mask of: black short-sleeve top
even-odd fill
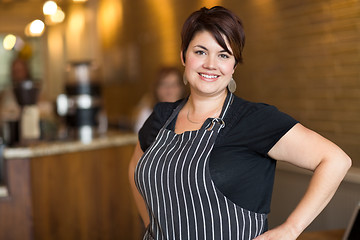
[[[298,122],[288,115],[280,111],[275,107],[267,104],[250,102],[235,96],[233,101],[224,118],[225,126],[220,132],[217,138],[213,149],[210,155],[209,164],[210,174],[215,185],[226,197],[239,206],[254,212],[261,213],[269,213],[276,165],[276,161],[270,158],[267,154],[280,138]],[[144,124],[139,133],[139,140],[141,148],[144,152],[155,139],[157,134],[166,121],[170,116],[173,110],[180,104],[181,100],[174,103],[159,103],[154,107],[154,111]],[[167,129],[175,131],[176,117]]]

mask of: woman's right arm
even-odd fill
[[[134,174],[137,163],[142,156],[143,152],[140,146],[139,141],[137,144],[129,165],[129,180],[134,199],[141,217],[145,226],[146,227],[149,223],[150,222],[148,214],[146,205],[143,198],[139,192],[135,184],[134,178]]]

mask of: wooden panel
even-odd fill
[[[298,240],[341,240],[344,234],[344,230],[340,229],[342,230],[331,230],[327,231],[311,232],[305,232],[299,236]]]
[[[6,161],[7,179],[9,196],[0,198],[0,239],[17,239],[28,240],[32,239],[32,209],[31,202],[30,179],[29,173],[30,165],[28,160],[24,159],[15,159],[10,161]]]
[[[80,240],[100,239],[104,240],[127,239],[140,239],[143,230],[130,193],[127,170],[129,161],[133,150],[133,146],[126,146],[90,151],[36,158],[32,159],[31,170],[32,174],[35,239],[42,240],[73,239]]]

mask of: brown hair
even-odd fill
[[[183,55],[183,60],[185,63],[185,55],[189,44],[197,32],[202,31],[207,31],[211,33],[214,37],[220,46],[229,53],[231,53],[227,47],[223,35],[226,37],[233,52],[232,53],[235,58],[235,65],[238,63],[242,63],[242,51],[244,47],[245,41],[245,34],[243,28],[242,22],[234,13],[227,9],[223,7],[219,6],[215,6],[209,9],[204,7],[199,10],[194,12],[188,17],[183,26],[181,34],[182,43],[181,48]]]

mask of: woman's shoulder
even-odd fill
[[[260,102],[256,102],[247,100],[234,95],[234,99],[230,109],[230,113],[233,115],[237,115],[238,116],[239,114],[243,117],[249,116],[255,113],[261,112],[274,111],[278,111],[278,109],[274,106],[266,103]]]
[[[261,130],[263,131],[270,130],[275,127],[278,128],[283,128],[287,129],[288,127],[293,125],[298,122],[291,116],[286,113],[279,110],[276,106],[266,103],[249,101],[236,96],[235,96],[229,112],[225,118],[225,122],[232,130],[232,132],[236,132],[237,129],[242,132],[251,131],[256,131]]]
[[[175,102],[161,102],[157,103],[154,107],[153,113],[158,119],[162,121],[166,121],[170,116],[172,113],[183,100],[184,99],[181,99]]]
[[[159,131],[163,126],[172,113],[181,102],[183,100],[179,100],[179,101],[171,103],[172,102],[160,102],[155,105],[152,113],[148,119],[147,119],[142,127],[139,132],[139,139],[142,150],[145,151],[150,145],[156,137]]]
[[[248,101],[238,97],[235,97],[233,103],[230,108],[231,110],[224,120],[226,125],[220,134],[223,137],[217,142],[220,144],[225,144],[229,143],[240,142],[262,153],[266,153],[289,129],[295,125],[298,121],[293,118],[289,115],[281,111],[273,105],[262,103]]]

